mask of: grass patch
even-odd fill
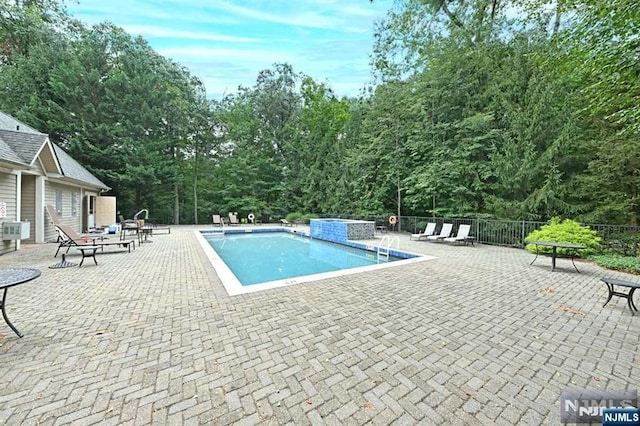
[[[604,255],[593,255],[589,258],[600,266],[608,269],[617,270],[634,274],[640,275],[640,262],[638,257],[632,256]]]

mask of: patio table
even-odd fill
[[[568,243],[564,242],[546,241],[529,240],[524,242],[527,244],[532,244],[536,245],[536,256],[529,265],[533,265],[539,254],[538,249],[539,246],[545,246],[552,247],[551,261],[551,271],[553,272],[556,266],[557,248],[564,248],[569,249],[569,254],[572,263],[577,272],[580,272],[576,266],[574,262],[574,258],[573,253],[577,250],[586,248],[586,246],[579,244]]]
[[[14,286],[30,281],[40,276],[42,274],[39,270],[31,268],[0,268],[0,289],[4,289],[2,300],[0,300],[0,307],[4,320],[15,333],[21,338],[24,335],[11,323],[6,314],[6,307],[8,288]]]

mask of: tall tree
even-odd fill
[[[0,0],[0,63],[13,63],[19,56],[28,56],[32,48],[47,43],[56,38],[63,32],[70,29],[74,24],[68,17],[63,2],[55,0]]]
[[[342,201],[348,194],[345,172],[341,166],[347,151],[345,130],[349,117],[349,103],[345,100],[339,101],[326,85],[317,83],[307,76],[301,85],[302,106],[299,118],[295,127],[295,134],[286,148],[287,153],[286,164],[286,188],[295,203],[289,206],[293,209],[297,208],[307,212],[337,212],[341,208]]]

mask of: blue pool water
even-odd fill
[[[310,238],[291,233],[279,232],[272,233],[230,234],[223,237],[207,237],[207,241],[237,278],[243,286],[321,273],[374,265],[400,259],[391,257],[388,261],[386,257],[378,257],[376,253]]]

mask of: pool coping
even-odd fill
[[[307,231],[275,226],[274,227],[219,229],[194,230],[195,238],[200,244],[229,296],[233,296],[262,291],[332,278],[350,275],[401,266],[436,259],[436,257],[402,250],[390,249],[389,254],[403,259],[392,262],[321,273],[243,286],[234,274],[207,241],[206,235],[218,235],[226,233],[234,234],[280,232],[296,234],[311,238]],[[376,245],[362,243],[355,241],[346,241],[343,245],[375,252]],[[340,244],[332,241],[326,241],[335,244]]]

